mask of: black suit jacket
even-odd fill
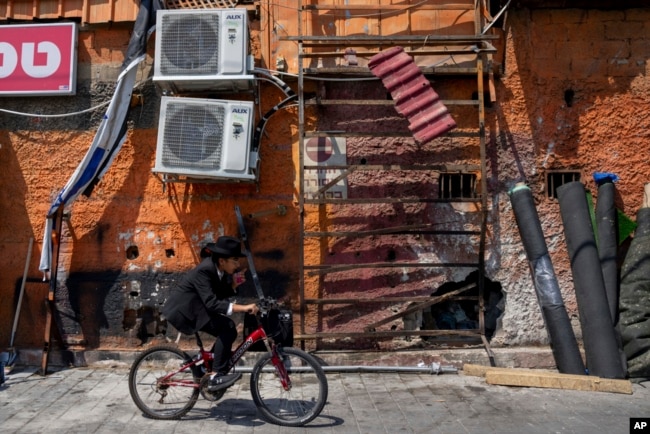
[[[192,334],[201,329],[207,324],[211,316],[222,314],[226,314],[230,303],[227,299],[235,294],[232,285],[232,277],[226,274],[220,279],[214,262],[211,257],[207,257],[198,265],[187,273],[172,290],[170,295],[163,307],[162,312],[166,319],[178,330],[186,334]]]

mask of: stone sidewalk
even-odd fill
[[[17,367],[7,375],[7,382],[0,387],[0,431],[4,433],[139,433],[300,433],[446,433],[450,434],[467,433],[629,433],[630,417],[650,417],[650,384],[635,384],[631,395],[611,393],[488,385],[483,377],[467,376],[461,371],[436,375],[421,373],[328,373],[329,399],[323,413],[305,428],[286,428],[268,424],[259,418],[250,394],[247,374],[215,404],[201,398],[194,409],[181,421],[157,421],[144,417],[131,400],[128,389],[128,365],[108,362],[101,365],[70,369],[55,368],[46,376],[36,375],[36,368]]]

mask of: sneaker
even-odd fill
[[[231,374],[227,374],[223,375],[219,374],[215,374],[209,381],[208,386],[208,391],[212,392],[230,387],[232,385],[241,378],[242,374],[240,373],[235,373]]]

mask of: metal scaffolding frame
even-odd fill
[[[300,248],[300,323],[298,333],[295,338],[299,341],[356,337],[361,338],[377,338],[413,336],[468,336],[480,339],[493,360],[485,332],[484,315],[485,257],[488,208],[486,164],[485,109],[485,79],[489,82],[490,99],[495,100],[492,82],[491,57],[497,51],[490,42],[499,36],[483,34],[482,30],[487,12],[483,2],[473,2],[475,35],[423,36],[312,36],[304,33],[302,14],[318,11],[341,11],[342,5],[306,4],[301,0],[299,7],[299,36],[290,36],[282,39],[296,41],[299,49],[298,60],[299,154],[299,199],[301,239]],[[366,47],[356,55],[370,56],[396,45],[411,47],[418,45],[417,49],[404,49],[410,56],[454,53],[473,56],[475,60],[472,67],[441,66],[420,68],[426,76],[462,76],[476,80],[477,99],[443,101],[447,105],[463,105],[477,107],[477,127],[473,135],[478,138],[480,151],[480,165],[421,164],[416,166],[400,165],[346,165],[327,168],[341,170],[341,176],[322,186],[315,197],[305,197],[305,171],[319,168],[305,164],[304,148],[306,139],[325,136],[364,137],[410,136],[410,132],[379,133],[321,132],[308,130],[305,121],[306,107],[312,105],[376,105],[395,104],[391,100],[335,99],[331,100],[305,95],[305,75],[349,76],[372,77],[369,68],[354,66],[305,68],[305,59],[342,55],[340,48],[348,46]],[[459,263],[411,262],[407,263],[387,262],[331,265],[323,264],[305,264],[305,242],[306,238],[359,237],[381,234],[400,234],[421,233],[455,236],[478,235],[480,239],[476,261]],[[305,205],[325,206],[330,204],[349,205],[364,203],[420,203],[433,201],[446,202],[470,201],[480,205],[480,231],[435,230],[428,224],[393,227],[362,232],[328,231],[305,231]],[[305,294],[305,277],[363,268],[387,268],[391,267],[470,267],[478,270],[478,280],[475,285],[468,285],[440,296],[426,297],[330,298],[307,298]],[[388,170],[407,170],[480,172],[480,193],[477,198],[439,199],[396,198],[372,199],[335,199],[325,197],[324,192],[339,181],[357,171]],[[403,330],[375,331],[376,327],[413,312],[450,299],[468,299],[462,293],[478,286],[478,290],[479,326],[474,330]],[[339,333],[333,332],[307,332],[305,322],[308,306],[378,304],[414,302],[415,304],[397,314],[364,327],[363,331]],[[458,8],[458,5],[425,4],[420,7],[432,10]],[[345,5],[345,9],[368,9],[368,5]],[[395,10],[396,6],[383,5],[372,8]]]

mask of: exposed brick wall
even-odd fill
[[[633,219],[641,204],[643,184],[649,180],[645,161],[650,157],[647,113],[650,106],[648,95],[647,60],[650,54],[650,29],[647,25],[648,9],[618,10],[547,9],[533,10],[521,9],[509,15],[510,26],[504,75],[498,88],[499,102],[495,109],[494,142],[497,161],[492,166],[503,195],[511,180],[521,177],[528,181],[535,195],[539,214],[565,302],[578,336],[577,308],[558,203],[545,198],[544,177],[547,170],[574,170],[580,172],[584,183],[597,201],[597,191],[591,175],[598,171],[614,172],[620,176],[616,206]],[[507,300],[500,343],[521,343],[546,340],[544,327],[540,321],[533,290],[516,227],[513,223],[508,199],[503,197],[501,203],[499,269],[494,276],[505,286]],[[571,92],[571,105],[565,99],[567,90]]]

